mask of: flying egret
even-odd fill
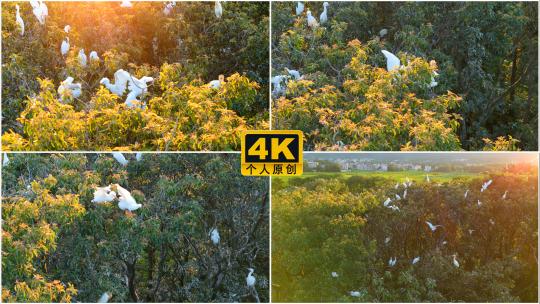
[[[97,303],[106,303],[110,300],[111,296],[110,293],[106,292],[101,295],[101,296],[97,301]]]
[[[453,257],[453,265],[458,268],[460,267],[460,265],[456,258],[456,254],[454,254]]]
[[[81,83],[73,83],[74,79],[74,78],[69,76],[63,81],[61,83],[57,91],[60,96],[60,99],[63,100],[70,98],[77,98],[81,96],[82,94],[82,87]]]
[[[252,275],[254,271],[254,269],[252,268],[248,268],[249,272],[246,278],[246,283],[248,287],[253,287],[255,284],[256,280],[254,276]]]
[[[506,190],[503,195],[502,198],[504,200],[505,200],[507,196],[508,190]]]
[[[395,266],[397,261],[397,258],[395,257],[391,258],[390,259],[388,262],[388,265],[391,267]]]
[[[140,152],[136,153],[136,159],[137,161],[141,161],[143,156],[144,155]]]
[[[81,66],[85,67],[87,64],[87,57],[84,52],[84,49],[80,49],[78,55],[78,59]]]
[[[111,84],[109,79],[107,78],[102,78],[100,82],[100,84],[101,84],[105,85],[107,89],[114,94],[121,97],[124,93],[127,87],[127,84],[130,79],[130,74],[122,69],[115,71],[114,77],[115,79],[115,84]]]
[[[468,188],[464,194],[464,198],[466,199],[468,195],[469,189],[468,191]]]
[[[388,207],[388,206],[391,201],[390,197],[389,199],[388,197],[383,203],[384,206],[387,207]]]
[[[62,56],[64,56],[68,53],[70,46],[69,41],[69,37],[67,37],[62,41],[61,48],[61,52]]]
[[[3,166],[7,166],[8,165],[10,161],[6,152],[5,154],[4,152],[2,164]]]
[[[91,61],[95,61],[93,60],[99,61],[100,59],[96,51],[91,51],[89,55],[90,62]]]
[[[483,192],[492,184],[492,180],[490,180],[484,183],[483,184],[481,190],[481,192]]]
[[[415,257],[412,261],[412,263],[413,265],[420,261],[420,256]]]
[[[220,2],[221,1],[216,1],[215,4],[214,10],[216,18],[220,19],[222,17],[222,13],[223,11],[222,6]]]
[[[122,153],[118,152],[113,152],[112,154],[116,161],[120,163],[122,166],[126,166],[128,164],[128,160],[126,159]]]
[[[128,0],[123,0],[121,4],[121,7],[127,8],[131,8],[132,6],[131,2]]]
[[[338,273],[336,272],[332,272],[331,275],[334,279],[335,278],[339,277]]]
[[[438,227],[442,227],[442,225],[434,225],[431,223],[432,222],[426,221],[427,226],[428,225],[432,232],[435,232]]]
[[[289,75],[293,77],[296,80],[302,79],[302,77],[299,71],[291,69],[289,69],[286,67],[285,69]]]
[[[71,28],[70,25],[66,25],[64,28],[64,32],[66,33],[70,33],[69,32]]]
[[[117,184],[115,184],[119,198],[118,206],[121,210],[130,211],[130,212],[138,209],[143,206],[141,205],[143,204],[138,204],[129,191]]]
[[[116,193],[113,191],[111,191],[111,186],[106,186],[108,187],[96,187],[96,189],[94,192],[94,197],[92,201],[94,203],[104,203],[113,201],[116,197]]]
[[[214,245],[218,245],[220,241],[220,236],[218,231],[217,228],[213,228],[210,233],[211,237],[211,240]]]
[[[25,27],[24,22],[21,16],[20,15],[19,6],[20,5],[16,4],[16,23],[18,24],[20,31],[20,35],[22,36],[24,35]]]
[[[320,16],[320,23],[321,25],[327,22],[328,19],[327,14],[327,8],[329,5],[329,3],[328,2],[324,2],[323,5],[323,11]]]
[[[360,297],[361,295],[362,294],[358,291],[350,291],[350,295],[353,297]]]
[[[313,29],[319,26],[318,22],[316,20],[312,15],[310,10],[307,10],[307,22],[309,27]]]
[[[139,101],[137,97],[147,92],[148,91],[148,87],[147,83],[149,82],[153,82],[155,80],[151,77],[145,76],[139,79],[136,78],[132,76],[130,76],[130,78],[128,82],[128,88],[129,92],[126,98],[125,103],[128,107],[132,107],[135,105],[131,102],[134,100]]]
[[[386,34],[387,36],[388,30],[384,28],[380,30],[379,35],[381,38],[385,36]]]
[[[224,75],[219,75],[218,80],[213,80],[208,83],[209,87],[213,89],[219,89],[224,81]]]
[[[383,50],[381,51],[386,58],[387,60],[387,71],[391,71],[395,69],[399,69],[400,65],[400,61],[398,57],[391,53],[385,50]]]
[[[304,4],[301,2],[297,2],[296,11],[296,15],[300,15],[303,12],[304,8]]]

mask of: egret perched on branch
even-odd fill
[[[388,30],[384,28],[380,30],[379,35],[381,38],[385,36],[386,34],[387,36]]]
[[[506,190],[503,195],[502,198],[504,200],[505,200],[507,196],[508,190]]]
[[[87,57],[84,52],[84,49],[80,49],[78,55],[78,59],[81,66],[85,67],[87,64]]]
[[[323,11],[320,16],[320,23],[321,25],[327,22],[328,19],[327,14],[327,8],[329,5],[329,3],[328,2],[324,2],[323,5]]]
[[[220,241],[220,236],[218,231],[217,228],[213,228],[210,233],[210,237],[214,245],[218,245]]]
[[[296,11],[296,15],[300,15],[303,12],[304,8],[304,4],[301,2],[297,2]]]
[[[391,53],[385,50],[383,50],[381,51],[386,58],[387,60],[387,71],[391,71],[395,69],[399,69],[400,65],[400,61],[398,57]]]
[[[92,201],[94,203],[104,203],[113,201],[116,197],[116,192],[112,191],[110,186],[106,186],[108,187],[96,187],[96,189],[94,192],[94,197]]]
[[[138,204],[129,191],[120,186],[120,185],[116,184],[116,188],[119,196],[119,199],[118,206],[121,210],[130,211],[130,212],[138,209],[143,206],[141,205],[143,204]]]
[[[427,226],[428,225],[432,232],[435,232],[438,227],[442,227],[442,225],[434,225],[431,223],[432,222],[426,221]]]
[[[391,209],[394,211],[400,211],[399,207],[394,205],[387,207]]]
[[[256,278],[252,275],[254,271],[254,269],[252,268],[248,268],[249,272],[246,278],[246,283],[248,287],[254,287],[256,280]]]
[[[430,183],[430,179],[429,175],[426,174],[426,180],[429,184]]]
[[[215,6],[214,10],[216,18],[220,19],[222,17],[222,13],[223,11],[222,6],[220,2],[221,1],[217,1],[215,2]]]
[[[388,197],[383,203],[384,206],[387,207],[388,207],[388,206],[391,201],[390,197],[389,199]]]
[[[453,265],[458,268],[460,267],[460,265],[456,258],[456,254],[454,254],[453,257]]]
[[[482,204],[483,203],[479,200],[477,200],[477,205],[480,207]]]
[[[438,82],[436,82],[434,77],[436,77],[440,75],[435,71],[434,70],[432,74],[434,75],[431,78],[430,88],[432,88],[438,85]]]
[[[127,8],[131,8],[132,6],[131,2],[128,0],[123,0],[121,4],[121,7]]]
[[[99,61],[100,59],[96,51],[91,51],[89,55],[89,58],[91,62],[95,60],[95,61]]]
[[[128,88],[129,92],[126,98],[125,103],[128,107],[132,107],[135,105],[131,102],[134,100],[139,101],[137,97],[147,92],[148,91],[148,87],[147,83],[149,82],[153,82],[155,80],[151,77],[145,76],[139,79],[136,78],[130,75],[130,78],[128,82]]]
[[[385,244],[388,244],[390,242],[391,238],[390,237],[386,237],[385,240]]]
[[[46,5],[43,1],[31,0],[30,1],[30,3],[33,9],[33,13],[36,17],[41,25],[45,25],[45,20],[48,15],[48,9]]]
[[[412,263],[413,265],[420,261],[420,256],[415,257],[412,261]]]
[[[396,184],[394,188],[397,190],[399,187],[399,182],[397,183]]]
[[[137,161],[141,161],[143,156],[144,155],[140,152],[136,153],[136,159]]]
[[[395,266],[397,261],[397,258],[395,257],[391,258],[390,259],[388,262],[388,265],[391,267]]]
[[[350,291],[350,295],[353,297],[360,297],[361,295],[362,294],[358,291]]]
[[[224,81],[224,75],[219,75],[218,78],[218,80],[213,80],[208,83],[209,87],[213,89],[219,89]]]
[[[101,84],[105,85],[107,89],[114,94],[121,97],[124,93],[127,87],[127,84],[130,79],[130,74],[122,69],[115,71],[114,77],[115,79],[115,84],[111,84],[109,79],[107,78],[103,78],[101,79],[100,84]]]
[[[116,161],[118,161],[122,166],[126,166],[128,164],[128,160],[124,157],[122,153],[118,152],[113,152],[112,154]]]
[[[64,28],[64,32],[66,33],[70,33],[69,32],[71,28],[70,25],[66,25]]]
[[[111,296],[110,293],[106,292],[101,295],[101,296],[97,301],[97,303],[106,303],[110,300]]]
[[[407,189],[405,189],[403,195],[403,199],[406,199],[407,193]]]
[[[167,3],[166,4],[164,10],[163,8],[163,13],[168,16],[171,12],[173,8],[173,3],[169,2]]]
[[[74,79],[73,77],[67,77],[61,84],[58,88],[58,90],[57,90],[61,100],[64,100],[71,97],[72,98],[77,98],[81,96],[82,94],[82,85],[79,83],[73,83]]]
[[[464,198],[466,199],[468,195],[469,189],[468,191],[468,188],[464,194]]]
[[[401,197],[397,194],[395,194],[396,200],[401,200]]]
[[[295,70],[288,69],[287,66],[285,69],[289,75],[293,77],[296,80],[302,79],[302,77],[299,71]]]
[[[307,10],[307,20],[308,26],[313,29],[314,29],[319,26],[318,22],[316,20],[312,15],[310,10]]]
[[[67,37],[62,41],[61,48],[61,52],[62,56],[64,56],[68,53],[70,46],[69,41],[69,37]]]
[[[5,154],[4,152],[2,164],[3,166],[7,166],[8,165],[10,161],[6,152]]]
[[[492,180],[490,180],[484,183],[483,184],[481,190],[481,192],[483,192],[492,184]]]
[[[336,272],[332,272],[331,275],[334,279],[335,278],[339,277],[338,273]]]
[[[20,35],[22,36],[24,35],[25,27],[24,22],[21,16],[20,15],[19,6],[17,3],[16,8],[16,23],[18,24],[20,31]]]

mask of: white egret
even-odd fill
[[[329,3],[328,2],[324,2],[323,5],[323,11],[320,16],[320,23],[321,25],[327,22],[328,19],[327,14],[327,8],[329,5]]]
[[[209,87],[213,89],[219,89],[224,81],[224,75],[219,75],[218,78],[218,80],[213,80],[208,83]]]
[[[143,156],[144,155],[140,152],[136,153],[136,159],[137,161],[141,161]]]
[[[426,174],[426,180],[429,184],[430,183],[430,179],[429,175]]]
[[[440,75],[435,71],[434,70],[432,74],[434,75],[431,78],[430,88],[432,88],[438,85],[438,82],[436,82],[434,77],[436,77]]]
[[[173,4],[169,2],[170,3],[166,3],[164,10],[163,8],[163,13],[168,16],[171,12],[173,8]]]
[[[303,12],[304,8],[304,4],[301,2],[297,2],[296,11],[296,15],[300,15]]]
[[[273,86],[272,95],[276,97],[285,93],[286,89],[286,85],[287,79],[290,76],[284,75],[279,75],[272,77],[271,81]],[[284,83],[284,85],[281,84]]]
[[[94,203],[104,203],[113,201],[116,197],[116,192],[112,191],[110,186],[106,186],[108,187],[96,187],[96,189],[94,192],[94,197],[92,201]]]
[[[7,166],[8,165],[10,161],[6,152],[5,154],[4,152],[2,164],[3,166]]]
[[[502,198],[504,200],[505,200],[507,196],[508,190],[506,190],[503,195]]]
[[[130,211],[130,212],[138,209],[143,206],[141,205],[143,204],[138,204],[129,191],[120,186],[120,185],[116,184],[116,187],[119,197],[118,207],[122,210]]]
[[[285,69],[289,75],[293,77],[296,80],[302,79],[302,77],[299,71],[295,70],[288,69],[287,66]]]
[[[385,36],[386,34],[387,36],[388,30],[384,28],[380,30],[379,35],[381,38]]]
[[[453,265],[458,268],[460,267],[460,265],[456,258],[456,254],[454,254],[453,257]]]
[[[151,77],[145,76],[139,79],[136,78],[132,76],[130,76],[130,78],[128,82],[128,88],[129,92],[126,98],[125,103],[128,107],[132,107],[135,105],[131,102],[134,100],[139,101],[137,97],[147,92],[148,91],[148,87],[147,83],[149,82],[153,82],[155,80]]]
[[[400,195],[396,194],[395,193],[396,200],[401,200],[401,199]]]
[[[491,225],[495,225],[495,221],[493,219],[489,219],[489,221]]]
[[[442,225],[433,225],[431,222],[427,221],[426,222],[426,223],[429,227],[432,232],[435,232],[438,227],[442,227]]]
[[[474,231],[473,229],[468,229],[469,234],[471,235]]]
[[[477,205],[480,207],[482,204],[483,203],[479,200],[477,200]]]
[[[390,237],[386,237],[385,240],[385,244],[388,244],[390,242],[391,238]]]
[[[121,7],[127,8],[131,8],[132,6],[131,2],[127,0],[123,0],[121,4]]]
[[[360,297],[361,295],[362,294],[358,291],[350,291],[349,294],[353,297]]]
[[[67,77],[59,86],[57,91],[60,96],[60,99],[63,100],[70,98],[77,98],[81,96],[82,94],[82,87],[81,83],[73,83],[74,79],[73,77]]]
[[[114,77],[115,79],[115,84],[111,84],[109,79],[107,78],[102,78],[100,82],[101,84],[105,85],[107,89],[114,94],[118,96],[122,96],[127,88],[127,84],[130,79],[130,74],[122,69],[115,71]]]
[[[128,164],[128,160],[126,159],[122,153],[118,152],[113,152],[112,154],[116,161],[122,165],[122,166],[126,166]]]
[[[215,4],[214,10],[216,18],[220,19],[222,16],[223,11],[222,6],[220,2],[221,1],[216,1]]]
[[[248,268],[249,272],[247,277],[246,278],[246,283],[248,287],[253,287],[255,285],[256,279],[252,274],[253,274],[254,270],[253,268]]]
[[[389,199],[388,197],[383,203],[384,206],[387,207],[388,207],[388,206],[391,201],[390,197]]]
[[[69,32],[71,28],[70,25],[66,25],[64,28],[64,32],[66,33],[70,33]]]
[[[468,195],[469,189],[468,191],[468,188],[464,194],[464,198],[466,199]]]
[[[46,24],[45,23],[46,16],[48,15],[48,10],[46,4],[42,2],[44,1],[31,0],[30,3],[33,9],[33,13],[38,20],[38,22],[42,25]]]
[[[218,231],[217,228],[213,228],[210,233],[210,237],[212,242],[214,245],[218,245],[220,241],[220,236]]]
[[[399,207],[394,205],[387,207],[391,209],[394,211],[400,211]]]
[[[396,183],[395,187],[393,188],[398,189],[399,187],[399,183]]]
[[[420,256],[415,257],[412,261],[412,263],[413,265],[420,261]]]
[[[310,10],[307,10],[307,22],[309,27],[313,29],[319,26],[318,22],[317,21],[312,15]]]
[[[67,37],[62,41],[61,48],[61,52],[62,56],[64,56],[68,53],[70,46],[69,41],[69,37]]]
[[[339,277],[338,273],[336,272],[332,272],[331,275],[334,279],[335,278]]]
[[[93,60],[99,61],[100,59],[96,51],[91,51],[89,55],[90,62],[91,61],[95,61]]]
[[[395,69],[399,69],[400,65],[400,61],[398,57],[391,53],[385,50],[383,50],[381,51],[386,58],[387,60],[387,71],[391,71]]]
[[[483,192],[492,184],[492,180],[490,180],[484,183],[483,184],[481,190],[481,192]]]
[[[395,257],[391,258],[390,259],[388,262],[388,265],[391,267],[395,266],[397,261],[397,258]]]
[[[106,292],[101,295],[101,296],[97,301],[97,303],[106,303],[110,300],[111,296],[110,293]]]
[[[405,189],[403,195],[403,199],[406,199],[407,193],[407,189]]]
[[[20,35],[22,36],[24,35],[25,27],[24,22],[21,16],[20,15],[19,6],[20,5],[16,4],[16,23],[18,24],[20,31]]]
[[[87,57],[84,52],[84,49],[80,49],[78,55],[78,59],[81,66],[85,67],[87,64]]]
[[[404,189],[405,188],[409,187],[408,186],[407,182],[403,182]]]

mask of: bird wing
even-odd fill
[[[398,68],[400,65],[400,61],[398,57],[391,53],[385,50],[382,50],[382,52],[386,58],[387,60],[387,68],[393,69],[397,66]]]
[[[129,73],[122,69],[119,70],[114,73],[115,83],[114,85],[118,87],[123,92],[126,90],[127,84],[130,79],[131,78]]]

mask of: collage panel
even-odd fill
[[[124,1],[108,2],[96,1],[68,2],[34,1],[2,2],[2,145],[4,151],[198,151],[202,150],[223,151],[240,150],[240,133],[250,129],[267,129],[269,125],[269,2],[221,1]]]
[[[306,150],[388,151],[511,150],[538,151],[538,1],[518,2],[494,1],[490,2],[462,1],[440,2],[408,1],[329,1],[285,2],[273,1],[271,27],[272,71],[272,129],[303,130]]]
[[[538,302],[538,153],[317,153],[305,153],[304,176],[284,178],[272,177],[272,302]]]
[[[269,302],[269,179],[264,177],[246,177],[239,174],[239,154],[157,153],[120,154],[78,153],[42,154],[13,153],[4,155],[2,177],[2,302],[133,302]]]

